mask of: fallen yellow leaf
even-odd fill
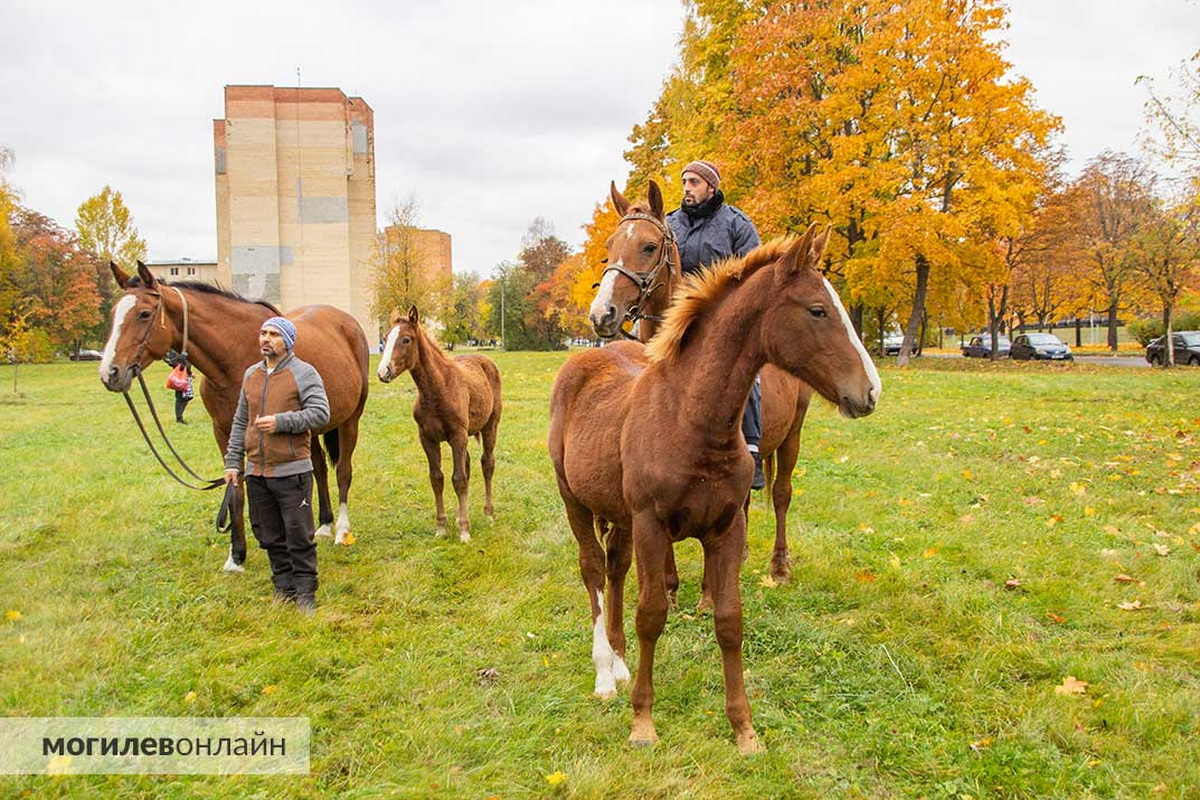
[[[189,705],[194,703],[197,696],[195,691],[189,691],[184,698],[184,702]]]
[[[351,532],[347,531],[344,535],[340,545],[347,547],[351,546],[356,543],[356,538]]]
[[[1123,583],[1136,583],[1137,579],[1125,574],[1119,574],[1114,577],[1114,582]]]
[[[557,771],[545,777],[546,782],[552,786],[556,786],[563,783],[567,776],[561,771]]]
[[[1086,693],[1089,683],[1081,681],[1069,675],[1063,679],[1062,684],[1055,687],[1055,694],[1068,695],[1082,695]]]
[[[20,612],[16,610],[7,610],[5,613],[5,619],[8,621],[18,621],[22,616]]]
[[[1118,608],[1128,611],[1133,611],[1140,610],[1143,608],[1140,600],[1136,600],[1131,602],[1123,602],[1118,604]]]
[[[768,574],[764,575],[760,581],[760,585],[766,588],[774,588],[779,584]]]
[[[277,690],[277,685],[272,684],[262,687],[261,694],[268,696],[274,694]]]

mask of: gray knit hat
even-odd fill
[[[692,172],[698,175],[709,183],[712,187],[714,191],[720,188],[720,176],[719,171],[714,163],[707,161],[699,160],[688,163],[683,169],[681,173]]]
[[[284,341],[286,349],[289,351],[293,350],[296,338],[296,330],[294,324],[289,320],[283,317],[275,316],[268,319],[262,324],[261,330],[269,327],[279,332]]]

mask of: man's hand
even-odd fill
[[[275,415],[262,416],[257,417],[254,422],[255,427],[260,431],[266,433],[276,433],[276,419]]]
[[[226,484],[232,484],[235,488],[238,484],[239,469],[226,469],[224,473],[224,480]]]

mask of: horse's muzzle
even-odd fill
[[[383,365],[378,368],[377,373],[378,379],[383,383],[389,383],[394,377],[390,365]]]
[[[868,416],[875,410],[876,404],[874,394],[872,391],[864,401],[860,401],[854,398],[847,396],[843,396],[839,405],[839,411],[842,416],[853,419]]]
[[[100,375],[100,380],[107,390],[114,392],[124,392],[128,391],[136,374],[136,369],[132,367],[120,367],[116,365],[111,365],[106,372],[102,371]]]
[[[620,325],[623,320],[615,306],[609,305],[603,312],[592,311],[589,315],[589,319],[597,336],[604,339],[610,339],[617,335]]]

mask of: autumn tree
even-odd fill
[[[42,214],[26,209],[19,209],[13,227],[21,257],[14,276],[17,289],[26,301],[35,327],[45,331],[55,347],[75,349],[101,321],[99,310],[100,304],[96,283],[96,264],[94,256],[80,248],[76,237]]]
[[[1108,346],[1114,353],[1118,346],[1117,337],[1118,315],[1130,306],[1128,294],[1132,286],[1135,267],[1134,242],[1139,232],[1154,210],[1154,193],[1157,177],[1145,161],[1124,154],[1107,151],[1089,161],[1075,183],[1076,212],[1083,247],[1089,261],[1088,281],[1096,297],[1108,315]]]
[[[446,320],[442,328],[441,340],[448,345],[464,344],[471,340],[483,339],[483,325],[480,315],[481,299],[481,285],[478,276],[472,273],[454,275],[453,286]]]
[[[385,328],[394,308],[404,310],[416,305],[424,319],[440,324],[444,321],[452,288],[452,277],[438,273],[430,254],[421,241],[416,199],[411,196],[405,201],[394,203],[388,215],[388,225],[378,233],[371,260],[373,272],[371,312]]]
[[[129,270],[133,270],[138,262],[147,258],[147,245],[134,224],[133,217],[120,192],[106,185],[101,192],[85,200],[78,208],[75,225],[80,247],[93,255],[97,268],[96,281],[100,297],[101,326],[106,324],[117,288],[110,277],[108,264],[114,262]]]
[[[18,244],[12,226],[12,221],[18,209],[18,197],[16,189],[7,181],[5,174],[13,160],[12,150],[0,146],[0,336],[4,334],[10,324],[16,324],[20,294],[15,278],[19,260]]]
[[[1143,221],[1133,241],[1131,256],[1136,276],[1157,300],[1161,310],[1167,355],[1163,365],[1174,365],[1173,343],[1171,338],[1173,314],[1184,291],[1197,288],[1200,275],[1200,203],[1194,195],[1190,195],[1174,204],[1161,203]]]
[[[1138,82],[1146,86],[1149,96],[1146,105],[1147,118],[1162,132],[1163,140],[1152,147],[1170,162],[1175,161],[1182,163],[1186,169],[1193,171],[1200,170],[1200,51],[1178,64],[1172,72],[1177,84],[1175,91],[1161,91],[1148,76],[1139,77]]]

